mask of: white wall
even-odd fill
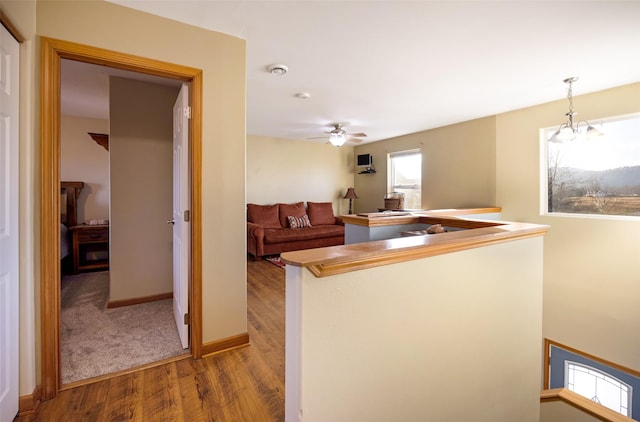
[[[287,321],[286,344],[286,420],[323,421],[520,421],[539,422],[539,412],[542,312],[542,271],[543,237],[536,237],[316,279],[306,268],[286,266],[286,307]]]
[[[348,213],[348,200],[342,199],[348,187],[352,187],[354,182],[354,168],[353,147],[345,146],[337,148],[331,145],[257,136],[248,136],[246,166],[247,203],[264,204],[303,202],[333,202],[336,215]]]
[[[172,226],[165,223],[172,218],[173,118],[172,109],[178,92],[177,88],[151,84],[139,81],[112,77],[110,81],[110,102],[111,204],[110,239],[110,283],[109,300],[113,301],[150,296],[172,292],[173,261],[172,242]]]
[[[576,217],[540,216],[540,148],[539,129],[558,125],[566,120],[567,100],[563,100],[499,115],[496,120],[497,170],[497,201],[503,208],[503,219],[548,224],[551,228],[545,240],[544,303],[544,321],[543,336],[618,364],[640,371],[640,336],[633,334],[640,332],[640,320],[638,262],[640,247],[640,221],[636,219],[603,219]],[[640,83],[574,97],[574,107],[580,114],[580,119],[593,119],[621,115],[640,111]]]
[[[78,202],[78,219],[79,225],[91,219],[109,219],[109,152],[97,143],[89,136],[87,132],[109,134],[109,120],[95,119],[73,116],[61,116],[61,143],[60,172],[62,181],[80,181],[85,182],[85,186],[80,195]]]

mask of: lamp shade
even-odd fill
[[[349,187],[343,199],[358,199],[358,197],[353,187]]]

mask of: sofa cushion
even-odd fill
[[[265,228],[279,228],[286,227],[286,225],[281,225],[279,218],[279,209],[278,204],[271,205],[267,205],[247,204],[247,217],[248,221],[262,226]]]
[[[333,204],[330,202],[307,202],[308,213],[310,221],[312,225],[326,225],[335,224],[335,216],[333,210]]]
[[[287,217],[288,223],[290,228],[295,229],[307,227],[312,227],[307,214],[304,215],[300,217],[288,216]]]
[[[308,240],[332,237],[344,236],[344,226],[334,225],[325,225],[321,226],[308,227],[297,229],[264,229],[264,244],[270,244],[281,243],[289,241]]]
[[[300,202],[292,204],[287,204],[279,203],[279,212],[280,226],[283,228],[289,227],[287,216],[300,217],[307,214],[303,202]]]

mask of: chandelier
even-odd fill
[[[591,139],[603,135],[603,133],[594,127],[590,125],[588,121],[579,121],[574,125],[574,118],[578,113],[573,110],[573,106],[572,83],[577,81],[579,77],[570,77],[563,80],[564,83],[568,84],[568,92],[567,97],[569,101],[569,111],[565,114],[567,117],[567,122],[562,124],[554,134],[549,138],[549,142],[560,143],[574,140],[580,135],[582,135],[581,125],[586,126],[585,134],[587,139]]]

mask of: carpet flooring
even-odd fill
[[[171,299],[108,309],[109,271],[102,271],[63,277],[61,283],[61,371],[62,385],[138,366],[186,353],[181,346],[174,320]]]

